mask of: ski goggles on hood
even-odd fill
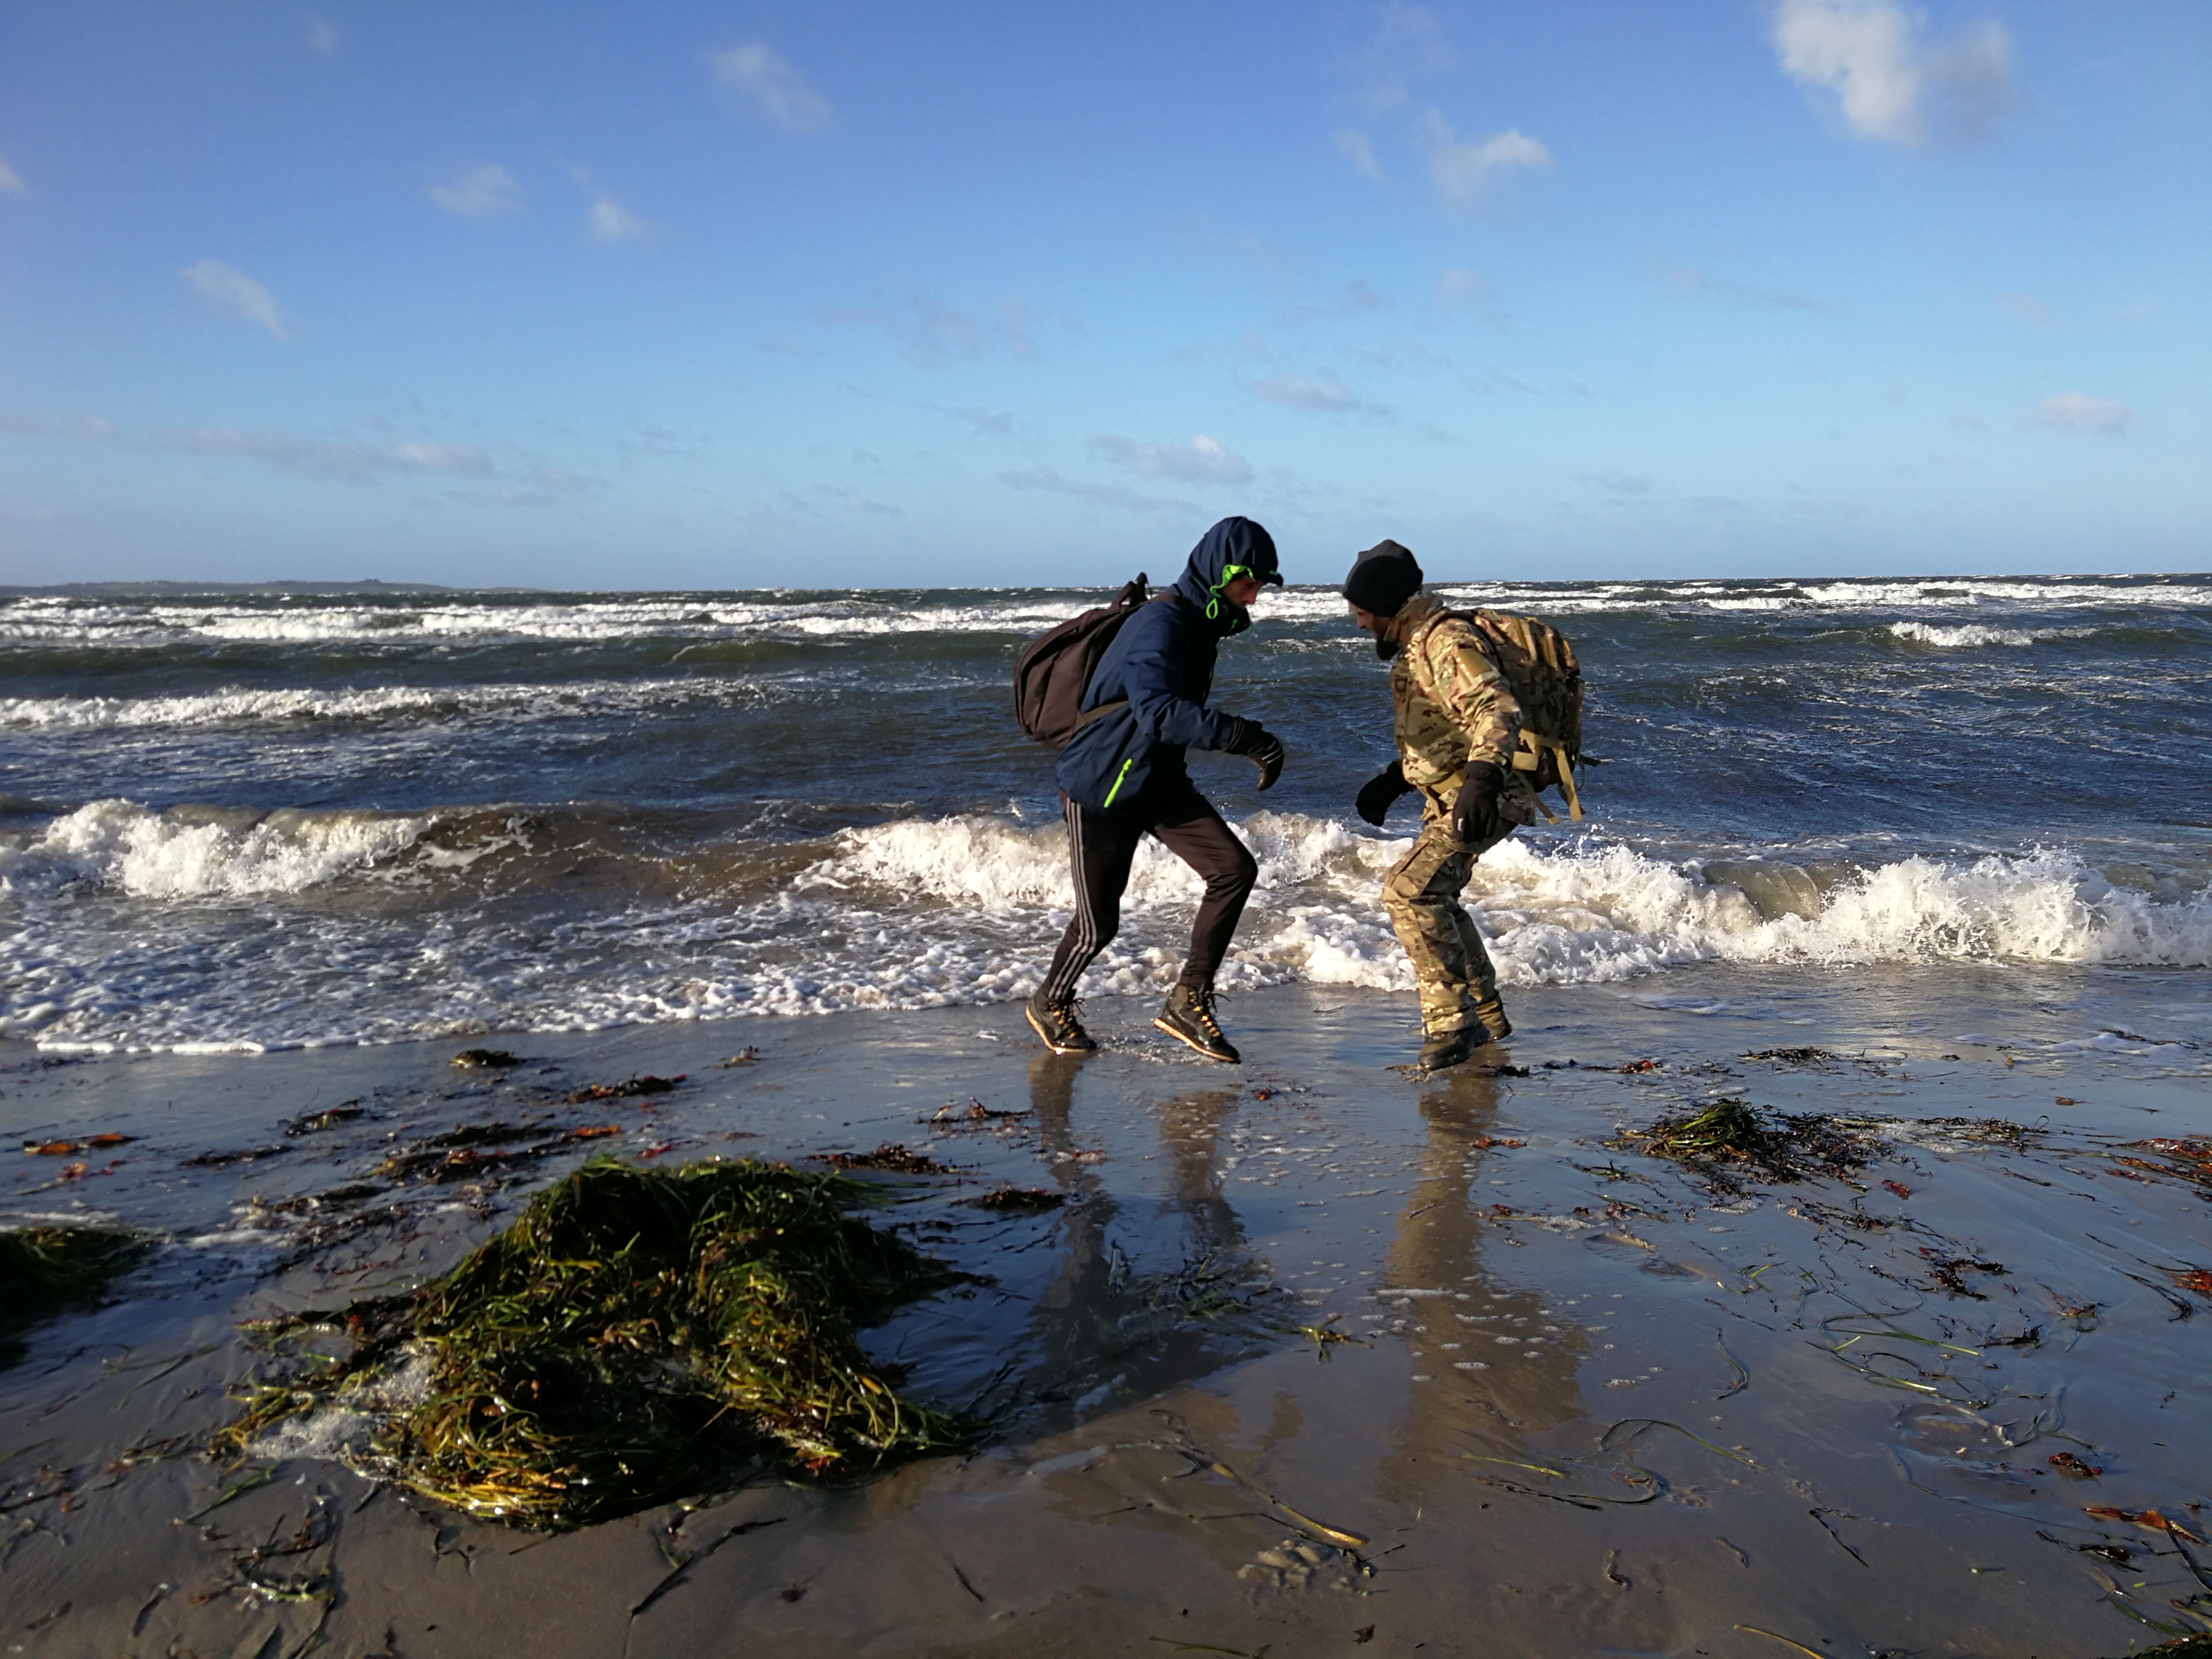
[[[1263,585],[1284,586],[1280,573],[1272,567],[1264,570],[1243,564],[1232,562],[1224,565],[1218,579],[1208,589],[1209,598],[1205,614],[1210,619],[1217,618],[1223,595],[1222,590],[1231,582],[1248,578],[1258,580]]]

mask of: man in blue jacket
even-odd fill
[[[1079,707],[1090,718],[1061,750],[1056,770],[1070,841],[1077,908],[1044,981],[1029,1004],[1026,1018],[1049,1049],[1081,1054],[1097,1047],[1077,1018],[1074,994],[1079,977],[1118,932],[1121,901],[1139,842],[1149,832],[1190,866],[1206,881],[1186,964],[1155,1026],[1211,1059],[1233,1063],[1241,1060],[1214,1018],[1213,980],[1257,875],[1254,857],[1188,777],[1184,753],[1191,746],[1246,756],[1259,767],[1261,791],[1273,784],[1283,763],[1283,747],[1257,723],[1206,708],[1219,641],[1249,627],[1249,608],[1265,584],[1281,585],[1276,550],[1268,532],[1254,520],[1233,516],[1213,526],[1199,542],[1180,578],[1125,623],[1095,670]]]

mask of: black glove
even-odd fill
[[[1392,805],[1413,787],[1405,778],[1401,762],[1395,761],[1363,786],[1356,797],[1355,806],[1359,817],[1372,826],[1382,827]]]
[[[1503,769],[1492,763],[1473,763],[1467,766],[1464,781],[1452,811],[1451,826],[1454,837],[1463,844],[1480,845],[1497,839],[1506,828],[1498,807],[1504,779]]]
[[[1265,792],[1278,780],[1285,756],[1280,741],[1267,732],[1258,722],[1232,716],[1232,732],[1224,749],[1225,752],[1251,758],[1259,769],[1258,790]]]

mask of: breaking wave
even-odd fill
[[[1485,856],[1467,890],[1504,977],[1516,983],[1611,981],[1689,962],[1844,963],[1960,958],[2170,966],[2212,964],[2212,892],[2168,902],[2112,882],[2074,854],[2057,851],[1956,861],[1914,857],[1847,873],[1822,893],[1799,872],[1796,890],[1816,895],[1812,915],[1798,914],[1762,891],[1650,857],[1626,845],[1590,842],[1554,849],[1513,841]],[[1287,977],[1403,987],[1412,981],[1375,902],[1379,882],[1407,847],[1403,840],[1357,834],[1330,820],[1261,811],[1239,826],[1261,863],[1260,883],[1236,955],[1294,970]],[[1058,828],[1024,830],[998,819],[963,817],[897,823],[843,833],[837,854],[801,874],[800,888],[872,888],[925,893],[958,908],[996,914],[1071,908],[1074,896]],[[1133,912],[1188,905],[1199,890],[1195,876],[1149,839],[1139,851],[1124,907]]]
[[[0,848],[0,893],[90,884],[145,900],[297,894],[389,860],[413,845],[431,820],[356,810],[257,811],[214,808],[179,808],[162,812],[118,799],[91,803],[55,820],[40,833]]]
[[[234,689],[199,695],[140,698],[105,697],[0,698],[0,726],[48,731],[111,730],[221,726],[264,722],[369,721],[405,718],[453,718],[486,714],[533,719],[629,714],[683,702],[728,701],[761,690],[722,679],[701,677],[678,679],[367,688],[325,690],[307,688]]]
[[[1010,1001],[1031,992],[1073,902],[1060,826],[985,814],[892,821],[804,844],[738,843],[714,860],[659,853],[619,810],[590,821],[479,807],[409,816],[356,811],[251,812],[102,800],[0,840],[0,913],[12,933],[13,968],[0,985],[0,1032],[63,1049],[257,1048],[422,1038],[490,1030],[575,1029],[661,1021]],[[2179,967],[2212,965],[2212,891],[2187,890],[2172,876],[2123,886],[2066,851],[1949,860],[1914,856],[1866,866],[1669,861],[1616,841],[1507,843],[1482,860],[1466,894],[1508,984],[1609,984],[1694,963],[1828,965],[1978,960]],[[1238,826],[1260,860],[1260,880],[1221,981],[1226,989],[1297,982],[1410,989],[1411,972],[1377,903],[1380,883],[1408,842],[1298,813],[1259,811]],[[1177,970],[1199,882],[1164,848],[1147,841],[1135,859],[1121,933],[1085,985],[1090,995],[1155,994]],[[578,884],[578,849],[586,846],[641,877],[620,891]]]
[[[1996,628],[1980,624],[1966,624],[1951,627],[1911,621],[1889,623],[1887,631],[1897,638],[1943,648],[1992,645],[2023,647],[2065,636],[2069,630],[2034,630]]]

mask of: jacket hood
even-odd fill
[[[1277,552],[1271,536],[1258,522],[1242,517],[1230,517],[1217,523],[1206,532],[1190,555],[1186,568],[1173,586],[1175,591],[1212,622],[1222,637],[1242,631],[1250,624],[1249,612],[1220,593],[1224,568],[1238,565],[1266,583],[1281,585]]]

